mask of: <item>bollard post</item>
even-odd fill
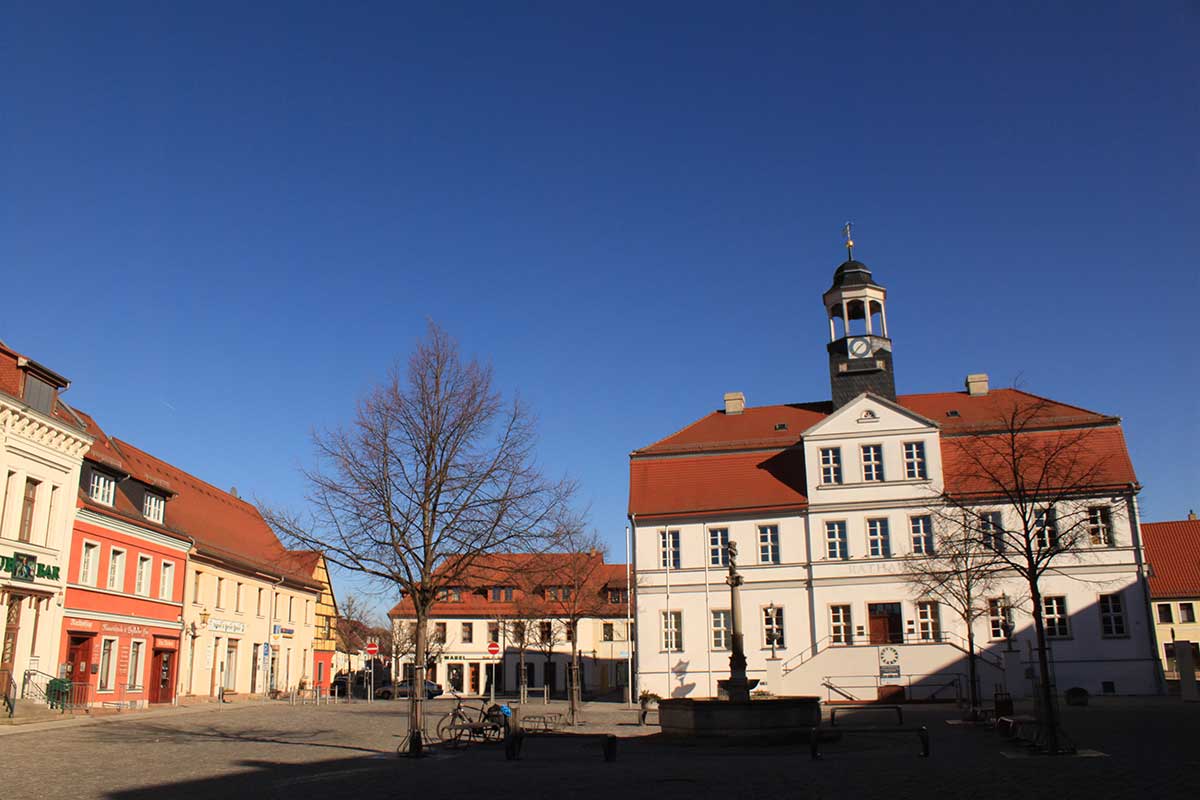
[[[602,746],[603,756],[605,762],[615,762],[617,754],[617,736],[610,734],[605,737]]]

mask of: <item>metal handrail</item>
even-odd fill
[[[955,700],[961,702],[962,692],[962,675],[955,673],[906,674],[902,679],[903,683],[885,682],[877,674],[824,676],[820,684],[832,692],[836,692],[848,699],[859,700],[848,690],[878,688],[885,686],[906,686],[909,690],[909,699],[915,699],[910,695],[915,683],[918,688],[931,690],[926,700],[933,700],[943,689],[954,687]],[[847,680],[866,679],[867,683],[846,683]],[[836,684],[832,681],[836,678],[840,683]],[[936,681],[929,681],[932,677]],[[828,698],[833,699],[831,693]]]
[[[783,673],[786,674],[797,669],[805,663],[813,658],[824,649],[828,649],[831,637],[827,635],[815,643],[810,647],[802,650],[794,656],[783,663],[782,668]],[[822,644],[826,644],[826,648],[822,648]]]
[[[27,699],[40,700],[46,703],[49,699],[47,691],[50,680],[55,680],[56,676],[34,669],[25,669],[21,689],[21,699]]]

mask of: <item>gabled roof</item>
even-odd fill
[[[800,447],[781,450],[708,454],[632,459],[630,467],[630,511],[641,517],[780,511],[807,507],[804,454]]]
[[[1152,598],[1200,598],[1200,520],[1181,520],[1153,523],[1142,523],[1141,530],[1147,558],[1152,568],[1152,576],[1149,581]]]

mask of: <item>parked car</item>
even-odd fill
[[[411,685],[409,680],[404,680],[392,686],[388,686],[389,693],[388,697],[409,697],[411,689]],[[427,680],[425,682],[425,695],[426,699],[432,699],[441,695],[444,693],[442,686]],[[377,689],[376,697],[382,696]]]

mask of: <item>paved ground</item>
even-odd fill
[[[1022,754],[1001,742],[991,731],[947,726],[953,710],[940,707],[908,707],[905,722],[931,726],[933,757],[920,760],[915,736],[856,736],[826,746],[824,761],[811,762],[805,745],[753,747],[728,743],[682,744],[663,740],[655,728],[637,728],[634,712],[615,706],[589,706],[586,732],[622,735],[617,762],[604,763],[597,739],[568,735],[527,740],[522,760],[508,763],[500,746],[485,745],[417,761],[395,758],[395,750],[408,725],[405,702],[312,707],[274,704],[203,707],[109,717],[95,722],[8,729],[0,737],[0,796],[7,800],[42,798],[288,798],[348,796],[360,799],[411,797],[413,792],[433,792],[435,797],[536,798],[651,796],[660,800],[724,795],[729,797],[900,798],[936,793],[938,798],[1086,797],[1137,798],[1195,797],[1200,765],[1200,705],[1184,706],[1176,700],[1107,699],[1083,709],[1065,709],[1065,725],[1081,747],[1103,751],[1102,758],[1007,757]],[[431,704],[431,720],[450,706],[448,700]]]

